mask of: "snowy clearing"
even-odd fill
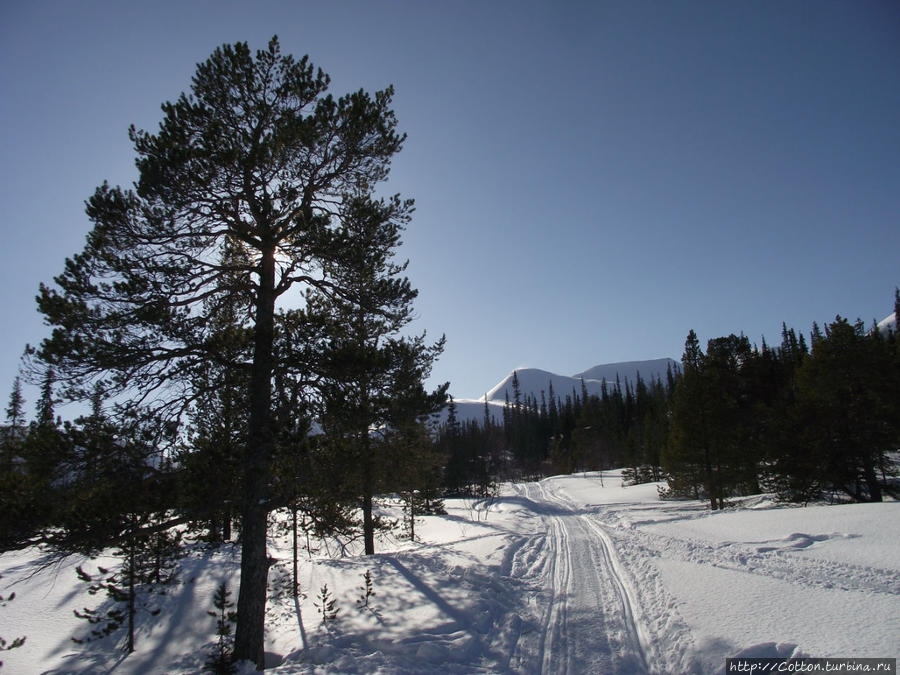
[[[775,506],[767,497],[746,498],[724,512],[710,513],[703,502],[658,500],[655,484],[623,488],[618,471],[549,478],[538,483],[506,485],[495,501],[446,500],[447,516],[425,516],[417,526],[418,543],[382,538],[375,557],[302,554],[300,576],[305,597],[296,602],[290,593],[291,543],[286,537],[272,541],[267,653],[276,673],[720,673],[727,656],[897,657],[900,646],[900,503],[806,507]],[[136,653],[124,658],[121,632],[81,647],[70,640],[88,629],[71,610],[98,606],[103,598],[89,595],[73,571],[83,560],[73,558],[51,570],[30,577],[41,557],[34,550],[0,556],[0,595],[17,594],[0,612],[0,637],[28,636],[24,647],[0,654],[5,673],[192,673],[200,670],[214,642],[214,621],[208,614],[216,585],[224,579],[236,596],[239,569],[238,548],[229,546],[213,551],[196,550],[181,562],[179,581],[155,602],[163,611],[157,616],[140,616]],[[315,605],[324,584],[336,600],[337,619],[324,625]],[[376,594],[362,607],[363,574],[370,572]]]

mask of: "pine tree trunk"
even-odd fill
[[[267,551],[267,501],[272,438],[271,419],[271,380],[273,369],[275,286],[275,268],[274,245],[262,252],[256,314],[254,354],[251,372],[248,440],[244,461],[244,498],[242,520],[242,550],[240,588],[237,606],[237,623],[235,635],[235,659],[252,661],[261,670],[264,666],[264,637],[268,566]]]
[[[267,586],[268,562],[266,554],[267,532],[267,510],[258,504],[255,508],[245,508],[242,527],[242,551],[240,587],[238,605],[238,620],[235,638],[235,647],[238,660],[250,660],[260,668],[264,666],[264,629]]]
[[[373,498],[367,489],[367,494],[363,494],[363,526],[365,553],[367,555],[374,555],[375,552],[374,537]]]
[[[717,459],[716,473],[715,471],[716,481],[716,491],[719,510],[724,510],[724,492],[725,488],[722,484],[722,469],[719,461]]]
[[[137,525],[132,521],[132,528],[129,539],[128,582],[128,638],[127,651],[129,654],[134,652],[135,646],[134,631],[135,609],[135,594],[136,556],[135,554],[136,544],[134,532]]]
[[[298,521],[297,514],[298,510],[295,503],[292,507],[292,531],[293,565],[293,598],[299,597],[300,591],[298,569]]]
[[[363,527],[365,555],[374,555],[375,551],[374,534],[373,495],[373,475],[370,441],[367,427],[363,432],[360,440],[361,452],[361,460],[363,465],[362,486]],[[368,412],[367,412],[363,419],[368,419]]]
[[[865,480],[868,490],[870,502],[882,502],[883,500],[881,488],[875,471],[875,467],[870,455],[865,458],[864,475]]]
[[[705,478],[707,493],[710,503],[710,507],[712,511],[717,510],[715,482],[710,457],[709,447],[704,446],[704,460]]]
[[[232,509],[230,501],[226,503],[223,514],[222,527],[222,538],[223,542],[227,542],[231,540],[232,536]]]

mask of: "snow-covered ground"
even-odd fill
[[[720,673],[726,656],[800,654],[819,657],[896,657],[900,651],[900,503],[793,508],[776,506],[764,497],[746,499],[723,512],[710,513],[702,502],[657,500],[656,485],[623,487],[618,472],[549,478],[538,483],[506,485],[494,501],[446,500],[447,515],[422,517],[416,543],[384,537],[377,556],[329,557],[324,548],[310,559],[305,550],[299,573],[306,597],[296,602],[289,592],[290,544],[286,537],[274,540],[267,644],[274,673]],[[228,547],[212,552],[197,551],[182,562],[179,583],[156,603],[164,609],[157,617],[142,616],[134,654],[125,658],[117,648],[121,634],[79,647],[70,640],[87,629],[71,610],[100,603],[76,578],[73,567],[84,561],[71,559],[55,569],[30,577],[40,556],[32,551],[0,556],[0,596],[15,590],[16,598],[0,610],[0,637],[28,636],[23,648],[0,654],[4,673],[186,673],[199,671],[214,640],[214,620],[207,615],[216,585],[223,579],[237,592],[238,550]],[[326,583],[339,609],[337,619],[324,626],[314,603]],[[365,572],[370,571],[376,594],[365,608],[359,605]]]

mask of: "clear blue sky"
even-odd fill
[[[900,270],[900,4],[893,0],[714,2],[203,2],[62,2],[7,0],[0,5],[0,92],[3,328],[0,332],[0,393],[4,406],[25,342],[37,343],[45,334],[33,300],[39,283],[60,273],[65,258],[81,250],[89,226],[82,203],[103,180],[127,186],[136,176],[126,127],[157,128],[160,104],[187,90],[194,67],[222,43],[247,40],[255,50],[277,32],[285,52],[308,55],[332,77],[332,92],[396,85],[395,110],[409,141],[396,160],[388,190],[416,198],[417,210],[401,251],[419,295],[415,328],[449,339],[432,381],[449,381],[456,397],[479,397],[515,367],[534,366],[568,375],[605,362],[681,356],[685,335],[693,327],[702,341],[736,331],[778,343],[782,320],[802,331],[840,314],[869,321],[889,315]]]

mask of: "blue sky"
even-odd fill
[[[900,4],[893,1],[609,2],[70,2],[20,1],[0,6],[0,127],[2,131],[0,280],[6,326],[0,335],[0,393],[9,391],[24,343],[37,343],[46,333],[33,301],[38,286],[60,272],[65,258],[81,250],[89,226],[82,203],[103,180],[127,186],[136,177],[127,126],[156,129],[160,104],[188,89],[194,67],[222,43],[247,40],[255,50],[277,32],[284,52],[306,55],[331,75],[333,93],[394,85],[397,117],[408,138],[385,189],[415,199],[418,208],[401,247],[411,281],[420,290],[415,328],[449,340],[431,380],[449,382],[456,397],[479,397],[515,367],[533,366],[569,375],[600,363],[681,355],[685,336],[693,327],[702,341],[736,331],[778,343],[782,321],[804,331],[839,314],[868,321],[889,315],[900,270]]]

